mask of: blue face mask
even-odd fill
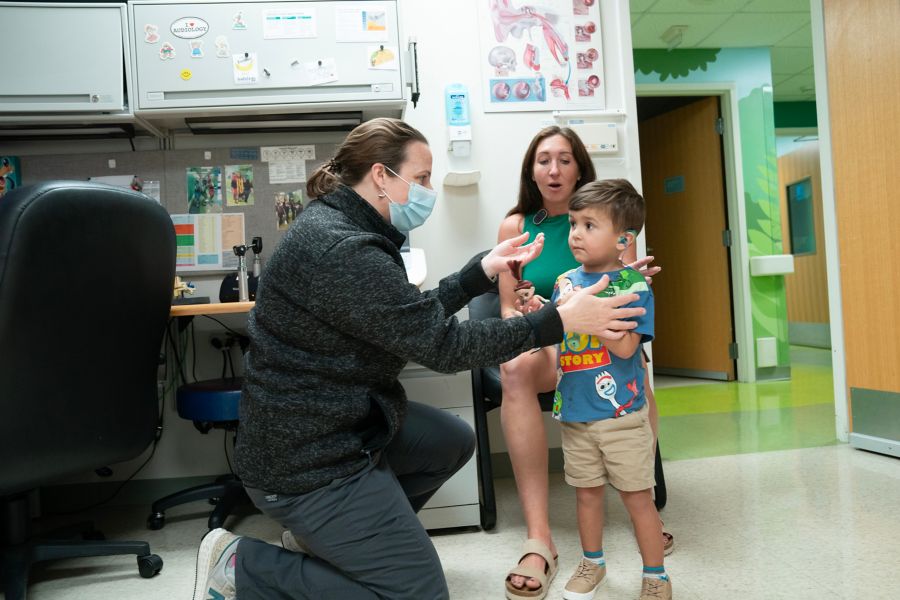
[[[384,192],[389,201],[389,212],[392,225],[399,230],[407,232],[422,225],[431,213],[437,198],[437,192],[429,189],[417,183],[410,183],[386,165],[385,168],[410,186],[406,204],[399,204],[395,202]]]

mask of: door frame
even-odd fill
[[[739,349],[739,356],[736,362],[736,375],[739,382],[752,382],[756,381],[755,358],[755,346],[753,339],[749,265],[749,248],[747,234],[747,219],[743,204],[744,193],[737,90],[736,84],[727,82],[705,82],[701,83],[647,84],[636,83],[637,97],[650,96],[718,96],[724,125],[723,142],[723,164],[725,175],[725,191],[729,229],[732,233],[732,245],[730,251],[732,290],[732,305],[735,341]],[[678,268],[673,265],[670,269]]]
[[[822,0],[811,0],[810,4],[814,74],[820,156],[820,165],[826,260],[831,341],[831,349],[836,435],[839,441],[848,443],[850,432],[850,405],[847,392],[843,313],[836,209],[830,127],[830,110],[828,98],[827,61],[825,35],[824,9]]]

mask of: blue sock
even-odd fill
[[[594,552],[583,551],[583,555],[585,559],[590,561],[600,566],[605,566],[604,552],[602,550]]]
[[[669,579],[665,571],[664,566],[646,566],[646,564],[643,568],[643,578],[654,578],[666,581]]]

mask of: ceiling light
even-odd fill
[[[688,29],[688,25],[673,25],[666,30],[660,37],[660,40],[666,43],[668,52],[674,49],[682,43],[684,32]]]
[[[338,113],[324,113],[265,115],[244,116],[236,117],[206,117],[186,118],[185,123],[194,134],[215,134],[261,132],[332,131],[350,131],[362,122],[362,114],[358,112],[342,112]]]

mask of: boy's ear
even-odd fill
[[[629,245],[633,243],[636,237],[637,233],[634,229],[628,229],[618,238],[617,244],[620,250],[625,250]]]

